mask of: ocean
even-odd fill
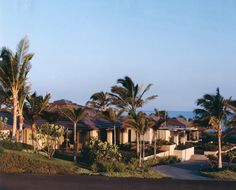
[[[187,119],[192,119],[194,117],[194,113],[191,111],[166,111],[168,112],[168,116],[170,117],[174,117],[183,116]],[[143,111],[147,114],[155,113],[153,111]]]

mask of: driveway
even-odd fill
[[[173,179],[190,180],[214,180],[211,178],[205,177],[200,175],[200,170],[208,167],[208,164],[206,160],[189,160],[191,161],[187,161],[171,165],[167,165],[157,166],[153,168],[153,169],[165,174],[169,177]]]
[[[176,189],[185,190],[205,190],[203,189],[212,190],[223,190],[227,188],[227,190],[235,190],[236,182],[224,181],[207,181],[177,180],[168,179],[158,180],[145,179],[129,178],[114,178],[99,176],[87,176],[83,175],[79,176],[51,176],[29,175],[3,174],[0,174],[0,189],[3,190],[55,190],[65,190],[69,189],[74,190],[129,190],[172,190]]]

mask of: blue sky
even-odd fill
[[[146,105],[144,110],[151,110],[155,107],[160,109],[173,110],[192,110],[195,106],[195,101],[205,93],[214,93],[217,86],[219,86],[224,96],[236,98],[236,1],[232,0],[96,0],[39,0],[0,0],[0,46],[7,46],[15,50],[16,45],[21,38],[27,35],[31,43],[30,51],[35,53],[32,63],[32,68],[29,79],[32,84],[32,91],[36,90],[41,94],[48,92],[52,93],[53,100],[65,98],[81,104],[85,103],[92,93],[103,90],[107,92],[117,79],[127,75],[132,77],[135,82],[146,84],[151,83],[155,84],[148,95],[159,94],[158,99]]]

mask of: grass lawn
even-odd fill
[[[86,172],[86,170],[79,167],[72,162],[57,159],[49,160],[41,155],[30,153],[20,151],[8,150],[5,149],[3,153],[0,154],[0,172],[9,173],[28,173],[37,174],[58,175],[74,175]]]
[[[141,178],[158,179],[164,178],[167,177],[163,174],[162,173],[150,170],[146,171],[135,171],[119,172],[114,172],[106,173],[102,174],[102,175],[110,177],[126,177]]]
[[[225,170],[217,171],[204,171],[201,173],[205,176],[211,177],[216,179],[219,180],[236,180],[236,172],[228,169],[223,169]]]

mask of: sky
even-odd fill
[[[6,46],[15,51],[17,44],[26,34],[30,40],[30,51],[35,54],[31,63],[32,67],[29,76],[29,81],[32,86],[32,90],[44,95],[48,93],[52,93],[52,100],[63,99],[68,99],[83,105],[95,91],[109,91],[111,86],[116,84],[117,79],[128,75],[137,83],[145,85],[152,83],[153,85],[147,95],[157,94],[158,98],[144,106],[143,110],[162,109],[170,111],[192,111],[196,106],[196,100],[206,93],[215,93],[216,88],[220,87],[222,93],[226,98],[231,96],[236,99],[236,0],[230,0],[92,0],[0,0],[0,47]]]

